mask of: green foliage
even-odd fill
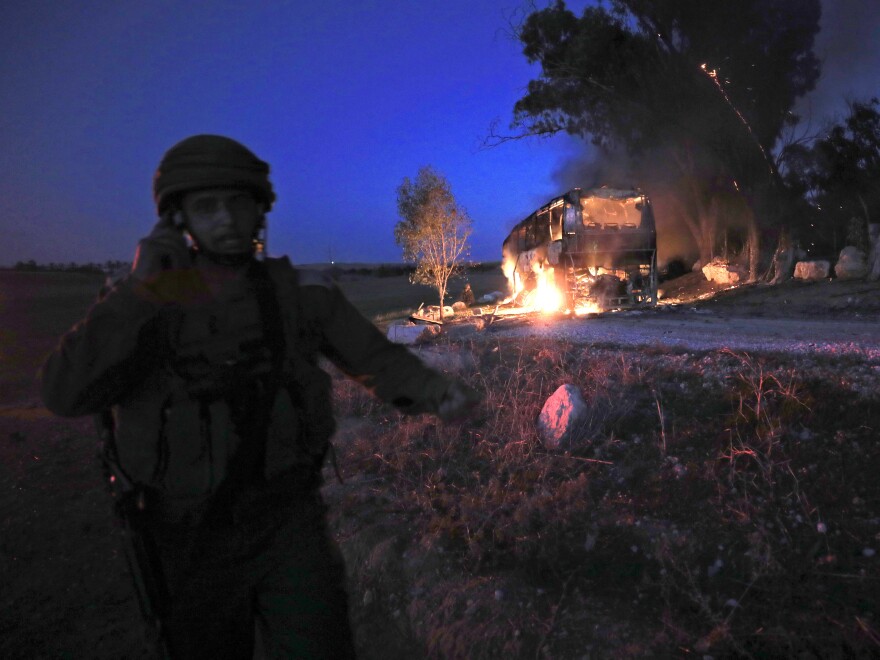
[[[534,134],[563,131],[592,137],[600,143],[619,142],[634,150],[688,138],[706,149],[720,146],[719,141],[757,142],[769,150],[784,125],[795,121],[789,111],[797,98],[812,89],[819,75],[819,64],[811,49],[820,14],[819,0],[752,0],[737,3],[671,2],[664,0],[613,0],[610,11],[601,6],[587,6],[579,19],[560,1],[551,7],[531,13],[518,33],[528,61],[542,64],[542,76],[529,84],[528,92],[515,106],[515,122]]]
[[[471,220],[466,211],[457,204],[447,179],[428,165],[420,169],[415,181],[405,177],[397,192],[398,213],[401,219],[395,227],[395,240],[403,249],[403,260],[417,264],[411,282],[433,286],[437,289],[442,308],[450,279],[463,271],[463,259],[469,255],[468,239],[471,233]]]
[[[790,189],[806,198],[809,205],[795,229],[803,245],[815,254],[834,257],[845,244],[855,244],[863,249],[867,247],[865,235],[868,223],[880,222],[880,191],[877,186],[880,175],[880,100],[873,98],[869,100],[850,102],[847,116],[829,127],[823,136],[811,145],[794,145],[784,152],[785,180]]]

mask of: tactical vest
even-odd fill
[[[330,376],[317,365],[321,331],[302,312],[297,272],[284,258],[254,264],[255,271],[249,279],[249,291],[232,300],[168,308],[163,314],[162,332],[170,358],[147,374],[141,386],[113,410],[119,464],[134,482],[150,485],[175,498],[200,498],[217,490],[220,484],[234,478],[243,481],[267,479],[296,468],[318,471],[335,427],[332,409]]]

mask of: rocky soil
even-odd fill
[[[571,498],[546,504],[582,515],[583,501],[604,512],[569,541],[565,525],[534,545],[516,511],[541,516],[542,491],[513,507],[504,499],[544,477],[541,452],[522,454],[522,466],[504,473],[504,487],[491,476],[522,442],[515,428],[484,437],[486,427],[445,430],[425,421],[409,427],[340,383],[343,419],[337,440],[346,484],[338,484],[328,467],[325,493],[332,507],[332,524],[351,568],[353,617],[363,658],[490,657],[490,640],[501,640],[508,657],[644,657],[645,653],[723,657],[768,638],[787,640],[830,628],[844,649],[879,650],[864,640],[877,635],[876,612],[850,610],[846,598],[880,579],[876,561],[880,501],[872,466],[877,466],[876,432],[868,428],[880,382],[880,287],[877,283],[829,281],[722,289],[693,274],[665,283],[663,304],[652,310],[569,320],[538,317],[500,321],[482,331],[467,327],[419,350],[439,366],[472,378],[474,365],[495,365],[499,354],[517,355],[519,340],[533,342],[522,359],[538,376],[495,393],[499,410],[519,388],[536,403],[569,359],[586,359],[614,387],[632,389],[640,405],[620,418],[599,454],[560,455],[549,459]],[[95,448],[90,421],[54,419],[35,399],[33,377],[48,334],[56,336],[69,321],[60,317],[44,329],[31,327],[34,309],[2,307],[3,369],[0,412],[0,658],[148,658]],[[762,419],[736,419],[732,426],[770,438],[773,454],[742,455],[743,473],[754,481],[718,482],[715,493],[700,480],[728,459],[703,454],[701,427],[685,427],[690,400],[724,402],[737,395],[748,407],[763,390],[742,381],[765,374],[775,377],[765,390],[779,410],[768,428]],[[484,467],[474,468],[475,492],[455,491],[450,436],[473,452],[497,441]],[[774,619],[774,611],[810,601],[829,603],[822,616],[787,630],[779,620],[768,630],[735,631],[737,623]],[[791,561],[804,569],[797,583],[756,576],[753,586],[736,582],[770,550],[762,566],[770,572]],[[557,547],[560,566],[590,566],[598,573],[545,573],[541,552]],[[669,562],[661,569],[679,580],[665,581],[658,563],[672,540],[700,575],[688,575],[689,565]],[[498,548],[502,521],[523,525],[521,541]],[[791,642],[798,658],[836,657],[820,639],[812,651]],[[709,502],[720,502],[728,522],[705,516]],[[782,387],[796,381],[810,397],[810,416],[800,406],[801,390]],[[727,570],[734,575],[727,600],[716,596]],[[678,587],[691,600],[687,609],[673,607]],[[764,485],[771,474],[787,487],[783,493]],[[764,546],[779,531],[788,546]],[[803,599],[773,601],[772,594],[799,594]],[[425,472],[392,468],[392,458]],[[810,561],[785,549],[803,546]],[[649,509],[649,496],[667,508]]]

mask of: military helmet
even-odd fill
[[[164,155],[154,176],[153,183],[154,200],[160,215],[165,212],[173,201],[186,192],[202,189],[220,187],[246,188],[252,191],[258,200],[265,203],[267,212],[276,198],[269,177],[269,166],[239,142],[224,136],[203,134],[189,137],[172,146]]]

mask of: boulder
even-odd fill
[[[826,260],[814,260],[812,261],[800,261],[796,263],[793,278],[801,280],[816,281],[828,278],[830,270],[830,263]]]
[[[746,276],[745,270],[720,259],[714,259],[710,262],[702,267],[702,271],[707,280],[724,285],[728,285],[737,284],[744,280]]]
[[[537,422],[537,430],[544,447],[549,450],[570,447],[571,443],[575,440],[589,418],[589,410],[578,388],[570,384],[566,384],[561,386],[547,399],[539,415]]]
[[[410,324],[396,324],[388,326],[387,335],[388,339],[395,343],[410,345],[428,341],[440,333],[439,326]]]
[[[836,277],[840,279],[857,279],[865,277],[869,271],[864,252],[855,246],[846,246],[841,250],[840,255],[834,269]]]
[[[458,313],[466,311],[468,307],[466,303],[462,301],[458,301],[452,304],[452,308],[456,314]]]

